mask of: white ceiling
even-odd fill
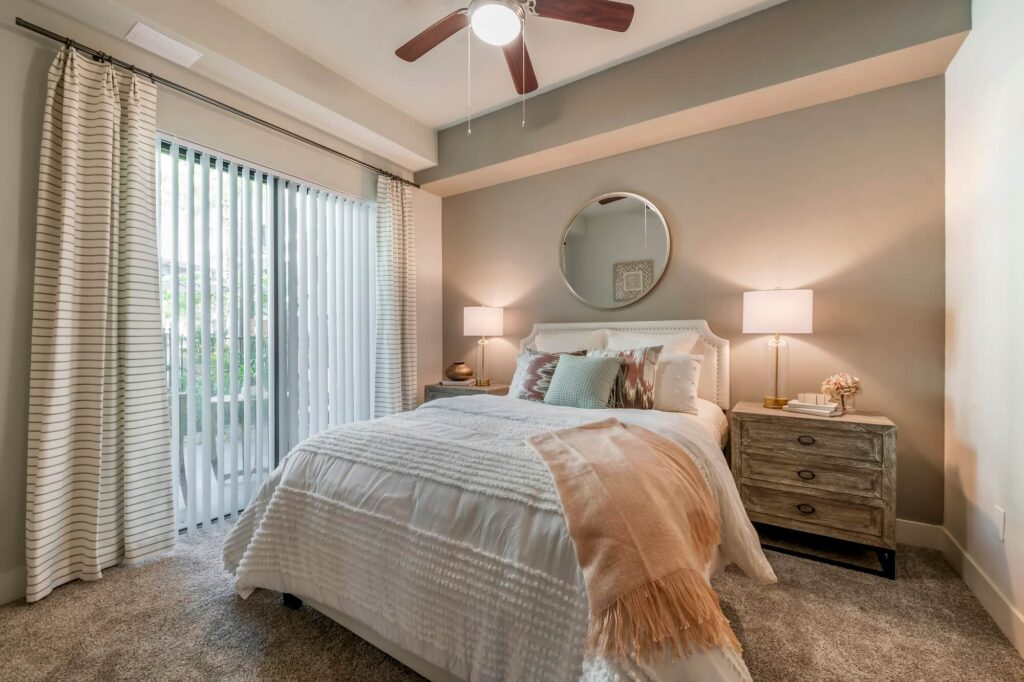
[[[467,114],[467,31],[457,34],[413,64],[407,63],[395,56],[393,51],[414,35],[452,11],[466,5],[466,0],[288,0],[217,0],[224,5],[282,41],[428,126],[442,128],[462,120]],[[543,92],[783,1],[779,0],[633,0],[637,10],[630,30],[622,34],[550,19],[528,18],[525,39]],[[475,116],[518,100],[501,50],[474,39],[472,57],[472,109]]]

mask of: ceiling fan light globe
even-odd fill
[[[471,8],[471,27],[476,36],[486,43],[497,46],[502,46],[512,42],[521,32],[521,17],[513,8],[501,2],[479,4]]]

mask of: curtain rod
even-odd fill
[[[88,54],[101,61],[107,61],[115,66],[147,77],[154,82],[199,100],[209,105],[223,110],[298,141],[363,167],[378,174],[391,178],[410,186],[418,188],[419,184],[413,182],[342,152],[213,98],[180,84],[139,68],[134,65],[44,28],[33,24],[16,16],[16,25]]]

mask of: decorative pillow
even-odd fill
[[[680,412],[697,414],[699,405],[698,396],[699,381],[704,355],[677,354],[675,355],[662,355],[658,363],[655,386],[654,409],[669,412]]]
[[[589,331],[561,332],[541,332],[536,335],[533,342],[537,351],[550,353],[557,352],[569,352],[578,350],[599,349],[605,347],[606,330],[600,329]]]
[[[617,408],[652,409],[655,403],[655,392],[659,357],[662,351],[662,345],[624,350],[594,350],[586,352],[588,357],[617,357],[622,359],[623,363],[612,394],[611,406]]]
[[[656,333],[625,332],[610,330],[607,339],[607,344],[600,347],[615,350],[627,350],[637,348],[653,346],[662,346],[664,354],[690,354],[700,338],[698,331],[692,331],[668,333]]]
[[[525,350],[517,356],[517,366],[507,395],[514,398],[537,401],[543,401],[560,356],[567,353],[548,353]],[[585,351],[580,350],[568,354],[573,355],[584,355]]]
[[[572,355],[563,355],[559,359],[548,390],[544,398],[546,404],[593,409],[608,408],[612,391],[622,363],[621,358],[603,357],[583,357]]]

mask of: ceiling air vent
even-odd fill
[[[136,23],[125,36],[125,40],[164,58],[187,68],[191,67],[202,55],[202,53],[141,23]]]

